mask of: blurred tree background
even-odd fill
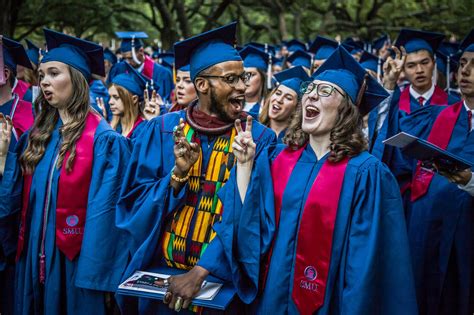
[[[452,39],[461,40],[474,25],[474,0],[447,1],[429,0],[347,0],[343,1],[321,0],[170,0],[2,0],[2,10],[0,14],[1,33],[19,40],[28,38],[42,45],[42,30],[44,26],[96,41],[110,47],[115,31],[124,30],[142,30],[147,32],[149,36],[148,44],[159,45],[164,49],[169,49],[174,42],[235,20],[239,21],[239,42],[257,41],[271,43],[277,43],[282,40],[296,38],[306,41],[313,40],[318,34],[333,37],[339,36],[343,38],[353,36],[366,40],[370,40],[385,32],[390,34],[393,39],[402,26],[442,32]]]

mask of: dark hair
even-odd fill
[[[338,108],[338,113],[335,125],[330,132],[330,149],[331,153],[329,160],[333,162],[341,161],[345,157],[352,157],[357,155],[367,149],[367,142],[362,131],[363,121],[358,109],[346,96],[341,102]],[[296,149],[307,143],[309,139],[309,135],[302,130],[302,107],[301,102],[299,102],[293,118],[283,140],[285,144]]]
[[[72,94],[66,106],[67,111],[72,119],[60,128],[60,132],[63,140],[59,150],[59,157],[56,166],[60,168],[68,150],[71,154],[66,162],[66,169],[71,172],[76,153],[76,143],[83,132],[90,104],[89,97],[89,88],[88,83],[83,75],[77,70],[68,65],[73,90]],[[45,152],[52,133],[59,118],[59,114],[58,109],[51,106],[45,99],[43,93],[40,93],[35,103],[42,108],[35,120],[31,130],[28,136],[28,144],[20,159],[23,172],[27,174],[32,174],[36,166],[42,158]]]

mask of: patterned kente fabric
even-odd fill
[[[213,224],[221,220],[222,205],[217,196],[218,191],[228,179],[235,160],[231,145],[236,134],[236,129],[232,128],[222,135],[218,136],[214,143],[207,169],[203,171],[203,160],[200,139],[197,133],[187,122],[183,131],[187,140],[198,143],[200,150],[199,158],[190,170],[189,186],[184,207],[174,212],[173,218],[168,220],[162,240],[162,246],[163,256],[168,266],[183,269],[191,269],[198,261],[210,242],[215,237],[215,233],[212,229]]]

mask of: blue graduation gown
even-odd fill
[[[407,209],[407,225],[416,283],[418,301],[421,314],[469,314],[474,313],[474,198],[441,175],[435,174],[426,194],[414,202],[410,202]],[[469,133],[467,111],[462,108],[451,137],[447,150],[470,161],[474,161],[474,132]],[[419,137],[427,139],[436,118],[445,107],[431,106],[417,111],[402,120],[401,125],[402,130]],[[413,168],[414,174],[416,164],[412,162]]]
[[[61,121],[56,125],[43,157],[36,167],[32,180],[27,221],[27,231],[24,250],[16,267],[15,314],[105,314],[105,291],[115,292],[129,258],[127,235],[115,227],[115,205],[124,171],[130,154],[128,140],[117,135],[103,119],[96,130],[94,141],[94,159],[88,201],[85,230],[80,254],[71,262],[57,248],[55,242],[56,201],[60,171],[53,166],[56,153],[61,142],[59,131]],[[9,152],[5,171],[0,188],[0,199],[9,201],[0,203],[0,220],[8,216],[20,213],[23,180],[18,160],[27,144],[27,134],[23,134],[15,152]],[[51,176],[51,196],[48,210],[45,243],[46,267],[46,280],[43,287],[39,282],[39,256],[47,182]]]
[[[175,164],[173,151],[174,143],[172,133],[180,118],[186,119],[185,111],[183,110],[157,117],[149,121],[134,145],[131,160],[124,179],[120,199],[117,205],[117,226],[127,231],[131,235],[133,256],[124,276],[124,280],[137,270],[151,270],[155,267],[165,264],[161,255],[160,240],[166,217],[184,205],[188,184],[184,186],[178,195],[174,196],[173,190],[170,186],[171,171]],[[117,300],[121,306],[122,312],[126,314],[141,313],[157,313],[162,314],[170,311],[167,306],[157,301],[148,299],[140,299],[138,307],[136,298],[118,296]],[[257,143],[257,155],[267,144],[275,142],[275,134],[269,129],[254,121],[252,131]],[[200,135],[203,163],[203,169],[207,168],[215,139],[210,138],[205,135]]]
[[[171,92],[174,88],[172,72],[167,68],[154,62],[153,75],[153,79],[159,89],[157,91],[161,97],[162,97],[163,101],[171,103]]]
[[[112,116],[112,111],[111,113],[109,102],[110,96],[109,96],[107,88],[101,80],[93,80],[90,86],[89,92],[90,96],[90,103],[93,108],[101,115],[102,115],[102,111],[99,107],[97,103],[96,98],[103,98],[104,104],[107,114],[107,120],[111,122]]]
[[[401,199],[395,179],[385,165],[369,154],[365,152],[351,159],[347,167],[340,198],[334,233],[329,273],[324,303],[316,314],[417,314],[414,285]],[[219,244],[209,248],[201,259],[212,266],[211,258],[217,257],[217,252],[226,259],[234,283],[242,300],[251,304],[252,313],[263,314],[299,314],[292,299],[293,274],[298,231],[303,209],[311,187],[327,156],[318,161],[309,144],[293,170],[283,196],[279,229],[275,231],[275,214],[270,166],[270,162],[284,146],[279,146],[274,155],[262,154],[255,164],[244,204],[241,203],[235,178],[231,177],[220,195],[226,210],[222,222],[214,226]],[[274,237],[273,253],[264,291],[256,298],[262,263]]]

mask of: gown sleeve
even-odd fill
[[[224,211],[222,221],[213,227],[217,235],[201,258],[199,265],[207,269],[220,278],[226,271],[241,300],[245,303],[251,303],[257,295],[260,275],[261,262],[270,247],[275,230],[275,214],[273,196],[273,189],[270,168],[270,156],[273,147],[265,148],[255,162],[245,200],[243,205],[239,193],[234,169],[228,181],[218,194],[223,204]],[[216,260],[218,250],[224,259]]]
[[[352,203],[353,213],[348,231],[348,237],[346,257],[342,259],[344,265],[344,281],[340,314],[417,314],[416,297],[410,257],[408,240],[401,198],[395,178],[384,164],[372,158],[361,166],[358,172],[354,198]]]
[[[107,130],[97,135],[94,144],[94,158],[91,183],[89,190],[85,229],[81,252],[79,258],[75,284],[79,287],[95,290],[110,291],[114,292],[118,285],[129,258],[128,242],[126,234],[115,226],[116,212],[116,207],[122,180],[130,155],[129,141],[112,130]]]
[[[166,134],[160,129],[164,116],[160,116],[145,124],[140,136],[134,144],[130,162],[125,173],[119,200],[117,206],[117,226],[127,232],[131,240],[132,255],[141,248],[141,252],[136,259],[140,260],[146,256],[150,256],[147,249],[154,250],[157,243],[162,225],[166,216],[185,202],[184,198],[188,186],[187,183],[175,197],[173,189],[170,185],[172,164],[174,166],[174,156],[172,150],[163,143],[165,136],[173,137],[171,134]],[[141,262],[137,264],[137,268],[141,268]]]

